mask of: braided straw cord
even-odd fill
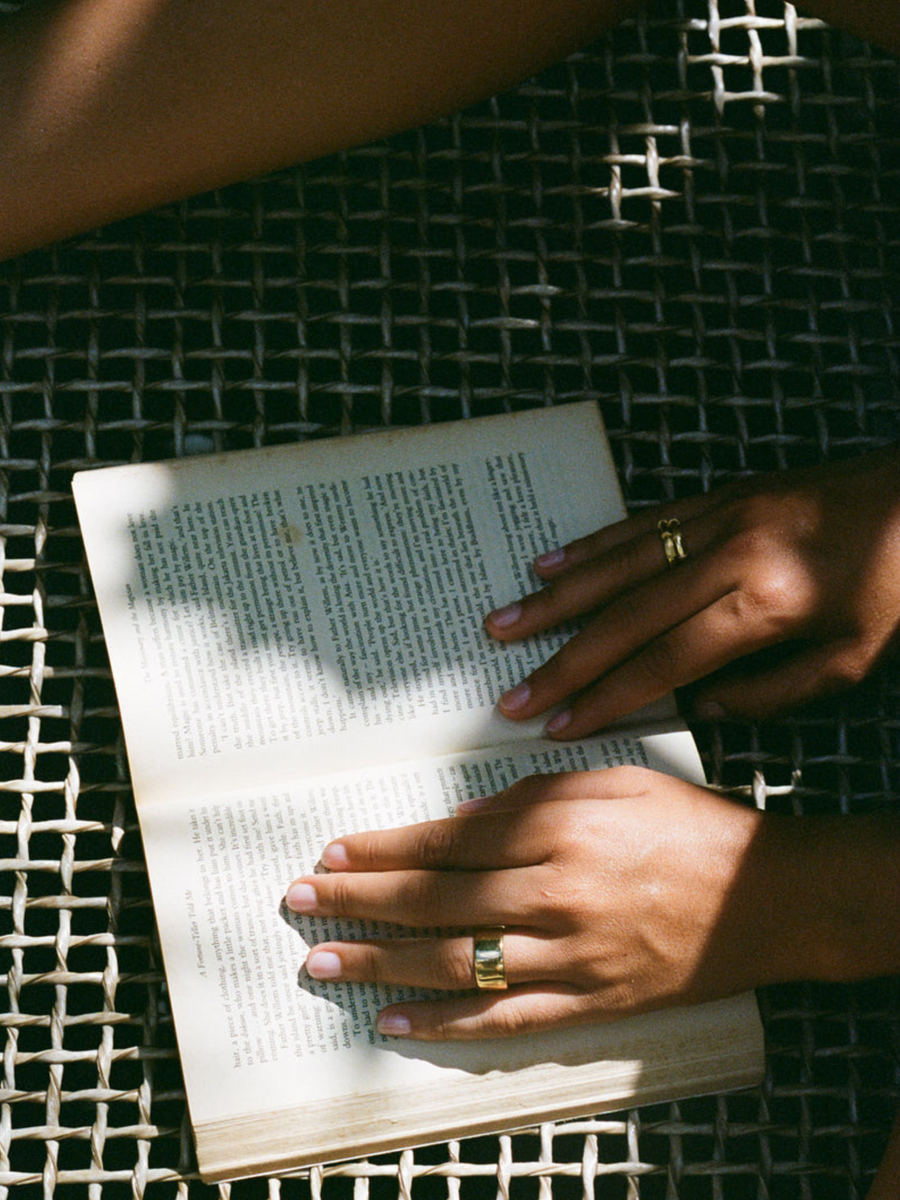
[[[154,212],[0,266],[0,936],[4,1075],[0,1095],[0,1192],[61,1200],[199,1196],[184,1097],[114,693],[70,494],[72,471],[95,465],[282,442],[592,398],[601,405],[631,507],[690,493],[751,470],[799,466],[864,450],[898,436],[898,369],[900,68],[893,59],[777,2],[689,2],[655,6],[586,50],[517,89],[421,130]],[[852,1198],[864,1196],[900,1097],[900,1028],[896,980],[861,985],[771,988],[760,995],[769,1046],[762,1088],[334,1165],[218,1189],[235,1200],[431,1198]],[[848,700],[829,702],[781,724],[698,729],[710,777],[782,812],[868,812],[896,803],[900,690],[890,662]]]

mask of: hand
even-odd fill
[[[706,683],[694,699],[694,711],[700,717],[765,716],[860,680],[882,654],[900,624],[900,451],[893,447],[846,463],[760,477],[642,514],[537,558],[534,569],[548,586],[486,617],[487,631],[501,640],[519,639],[574,618],[589,616],[588,623],[555,656],[500,699],[499,708],[510,719],[531,718],[569,699],[569,704],[548,723],[548,733],[559,738],[580,738],[676,688],[712,674],[753,653],[779,646],[777,662],[746,662]],[[659,518],[679,520],[687,559],[668,566],[657,526]]]
[[[308,956],[307,970],[316,980],[375,981],[442,989],[472,989],[473,928],[503,925],[508,990],[390,1006],[378,1018],[383,1033],[426,1039],[493,1037],[594,1020],[731,994],[797,970],[797,955],[777,953],[787,921],[781,907],[790,874],[781,842],[767,835],[772,828],[791,837],[797,818],[768,817],[682,781],[639,768],[618,768],[596,772],[535,776],[486,801],[471,802],[466,815],[404,828],[342,837],[325,848],[321,862],[333,872],[298,879],[287,892],[287,906],[304,914],[373,919],[417,929],[446,928],[447,935],[319,944]]]

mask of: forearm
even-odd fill
[[[796,819],[774,817],[778,846],[765,856],[768,887],[762,878],[756,891],[761,909],[761,935],[773,950],[772,976],[779,980],[810,979],[844,981],[900,973],[900,816],[890,815]]]
[[[504,88],[572,51],[624,14],[628,0],[425,0],[412,6],[392,0],[370,6],[357,0],[282,0],[250,8],[236,0],[35,0],[0,25],[0,258],[145,208],[411,127]]]

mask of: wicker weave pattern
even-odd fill
[[[67,1198],[198,1194],[173,1036],[111,679],[68,489],[75,468],[337,434],[594,397],[602,406],[632,506],[705,488],[744,471],[798,465],[861,450],[898,435],[898,64],[799,15],[791,5],[711,1],[653,10],[539,79],[429,128],[129,221],[0,267],[0,809],[4,1082],[0,1098],[0,1189]],[[779,989],[762,996],[770,1045],[768,1081],[760,1091],[700,1100],[309,1171],[294,1179],[234,1185],[233,1197],[422,1197],[854,1197],[863,1195],[900,1096],[900,1025],[895,983]],[[775,726],[700,729],[711,777],[782,809],[863,811],[896,801],[900,694],[890,665],[852,697]]]

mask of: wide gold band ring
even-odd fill
[[[684,560],[687,556],[687,552],[683,544],[681,532],[681,524],[678,519],[658,520],[657,530],[661,539],[667,563],[670,567],[675,565],[680,560]]]
[[[475,985],[480,990],[505,990],[507,985],[503,946],[503,927],[479,930],[474,936],[473,967]]]

